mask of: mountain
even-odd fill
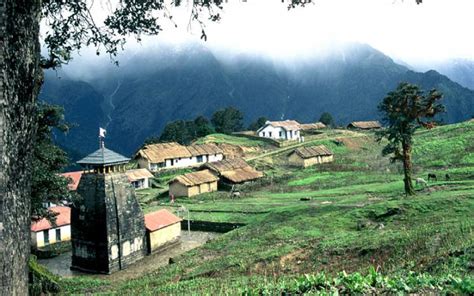
[[[455,82],[459,83],[459,84],[472,90],[474,90],[474,61],[465,59],[453,59],[441,63],[437,63],[429,66],[430,68],[435,70],[444,75],[445,75]],[[427,68],[426,67],[419,67],[420,69]]]
[[[474,92],[461,86],[435,71],[418,73],[396,63],[389,57],[367,45],[359,44],[339,49],[323,57],[281,61],[252,55],[238,54],[217,55],[203,46],[191,45],[178,48],[169,47],[156,53],[132,57],[122,66],[87,81],[76,81],[66,78],[58,79],[51,75],[47,76],[41,97],[48,101],[65,105],[67,120],[79,123],[79,128],[59,140],[64,146],[76,149],[83,154],[90,152],[96,147],[98,125],[107,126],[107,146],[128,155],[136,151],[146,137],[159,134],[168,121],[193,118],[199,115],[211,116],[215,110],[231,105],[243,110],[247,123],[262,115],[272,119],[294,119],[304,122],[316,121],[324,110],[330,112],[338,124],[345,124],[352,120],[378,119],[377,105],[385,95],[403,81],[420,84],[423,89],[437,88],[444,93],[447,112],[443,118],[447,123],[469,119],[474,109]]]

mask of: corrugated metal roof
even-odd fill
[[[362,129],[366,129],[381,128],[382,126],[380,122],[378,121],[354,121],[349,124],[348,127],[353,127]]]
[[[305,158],[310,158],[320,156],[326,156],[333,155],[333,154],[327,147],[323,145],[318,145],[320,146],[301,147],[296,149],[291,153],[289,154],[295,153],[299,155],[300,157]]]
[[[126,174],[130,182],[136,181],[142,179],[148,178],[152,178],[154,176],[145,168],[142,168],[140,169],[127,170],[126,173]]]
[[[189,186],[194,186],[206,183],[214,182],[218,181],[218,177],[217,177],[208,170],[205,170],[201,171],[189,173],[182,175],[176,177],[168,183],[178,182],[186,186],[191,187]]]
[[[71,210],[69,207],[61,206],[55,206],[57,207],[52,207],[48,209],[57,214],[56,219],[56,226],[54,227],[58,227],[70,224],[70,220]],[[45,218],[31,224],[31,231],[36,232],[45,230],[53,228],[53,225]]]
[[[130,159],[122,155],[104,147],[103,147],[90,154],[77,162],[79,164],[85,165],[87,164],[96,165],[100,164],[104,165],[111,164],[116,164],[127,163]]]
[[[155,231],[182,221],[182,219],[176,216],[167,210],[166,209],[162,209],[155,212],[149,213],[145,215],[144,214],[145,225],[147,230],[150,231]]]

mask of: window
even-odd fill
[[[49,244],[49,230],[44,230],[43,233],[44,239],[44,243],[45,245]]]
[[[56,229],[56,240],[57,242],[61,241],[61,229]]]
[[[282,135],[282,131],[279,131],[279,136],[281,139]]]
[[[198,163],[203,162],[203,157],[204,156],[200,155],[198,156],[197,157],[197,161]]]
[[[265,132],[262,132],[262,136],[265,137]]]
[[[170,165],[173,166],[174,164],[174,159],[171,159],[170,161]]]
[[[272,137],[272,132],[269,132],[269,137]]]

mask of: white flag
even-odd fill
[[[99,137],[105,138],[106,130],[100,127],[99,130]]]

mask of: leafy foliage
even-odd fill
[[[334,120],[332,116],[329,112],[323,112],[318,120],[327,126],[334,126]]]
[[[31,199],[32,204],[31,209],[33,219],[39,219],[43,217],[54,218],[47,209],[43,207],[42,203],[47,202],[57,202],[64,199],[72,199],[74,194],[69,191],[67,186],[70,181],[59,175],[62,169],[68,165],[68,159],[66,154],[62,149],[55,145],[52,139],[52,130],[57,129],[63,132],[67,132],[69,128],[68,124],[64,121],[62,108],[54,105],[49,105],[41,101],[37,105],[37,113],[38,129],[33,152]]]
[[[229,107],[216,111],[213,115],[211,121],[214,126],[216,132],[220,133],[229,134],[233,132],[241,131],[243,128],[243,113],[239,110],[233,107]]]
[[[255,131],[256,131],[264,125],[269,120],[265,117],[259,117],[256,121],[252,122],[248,127],[248,130]]]

